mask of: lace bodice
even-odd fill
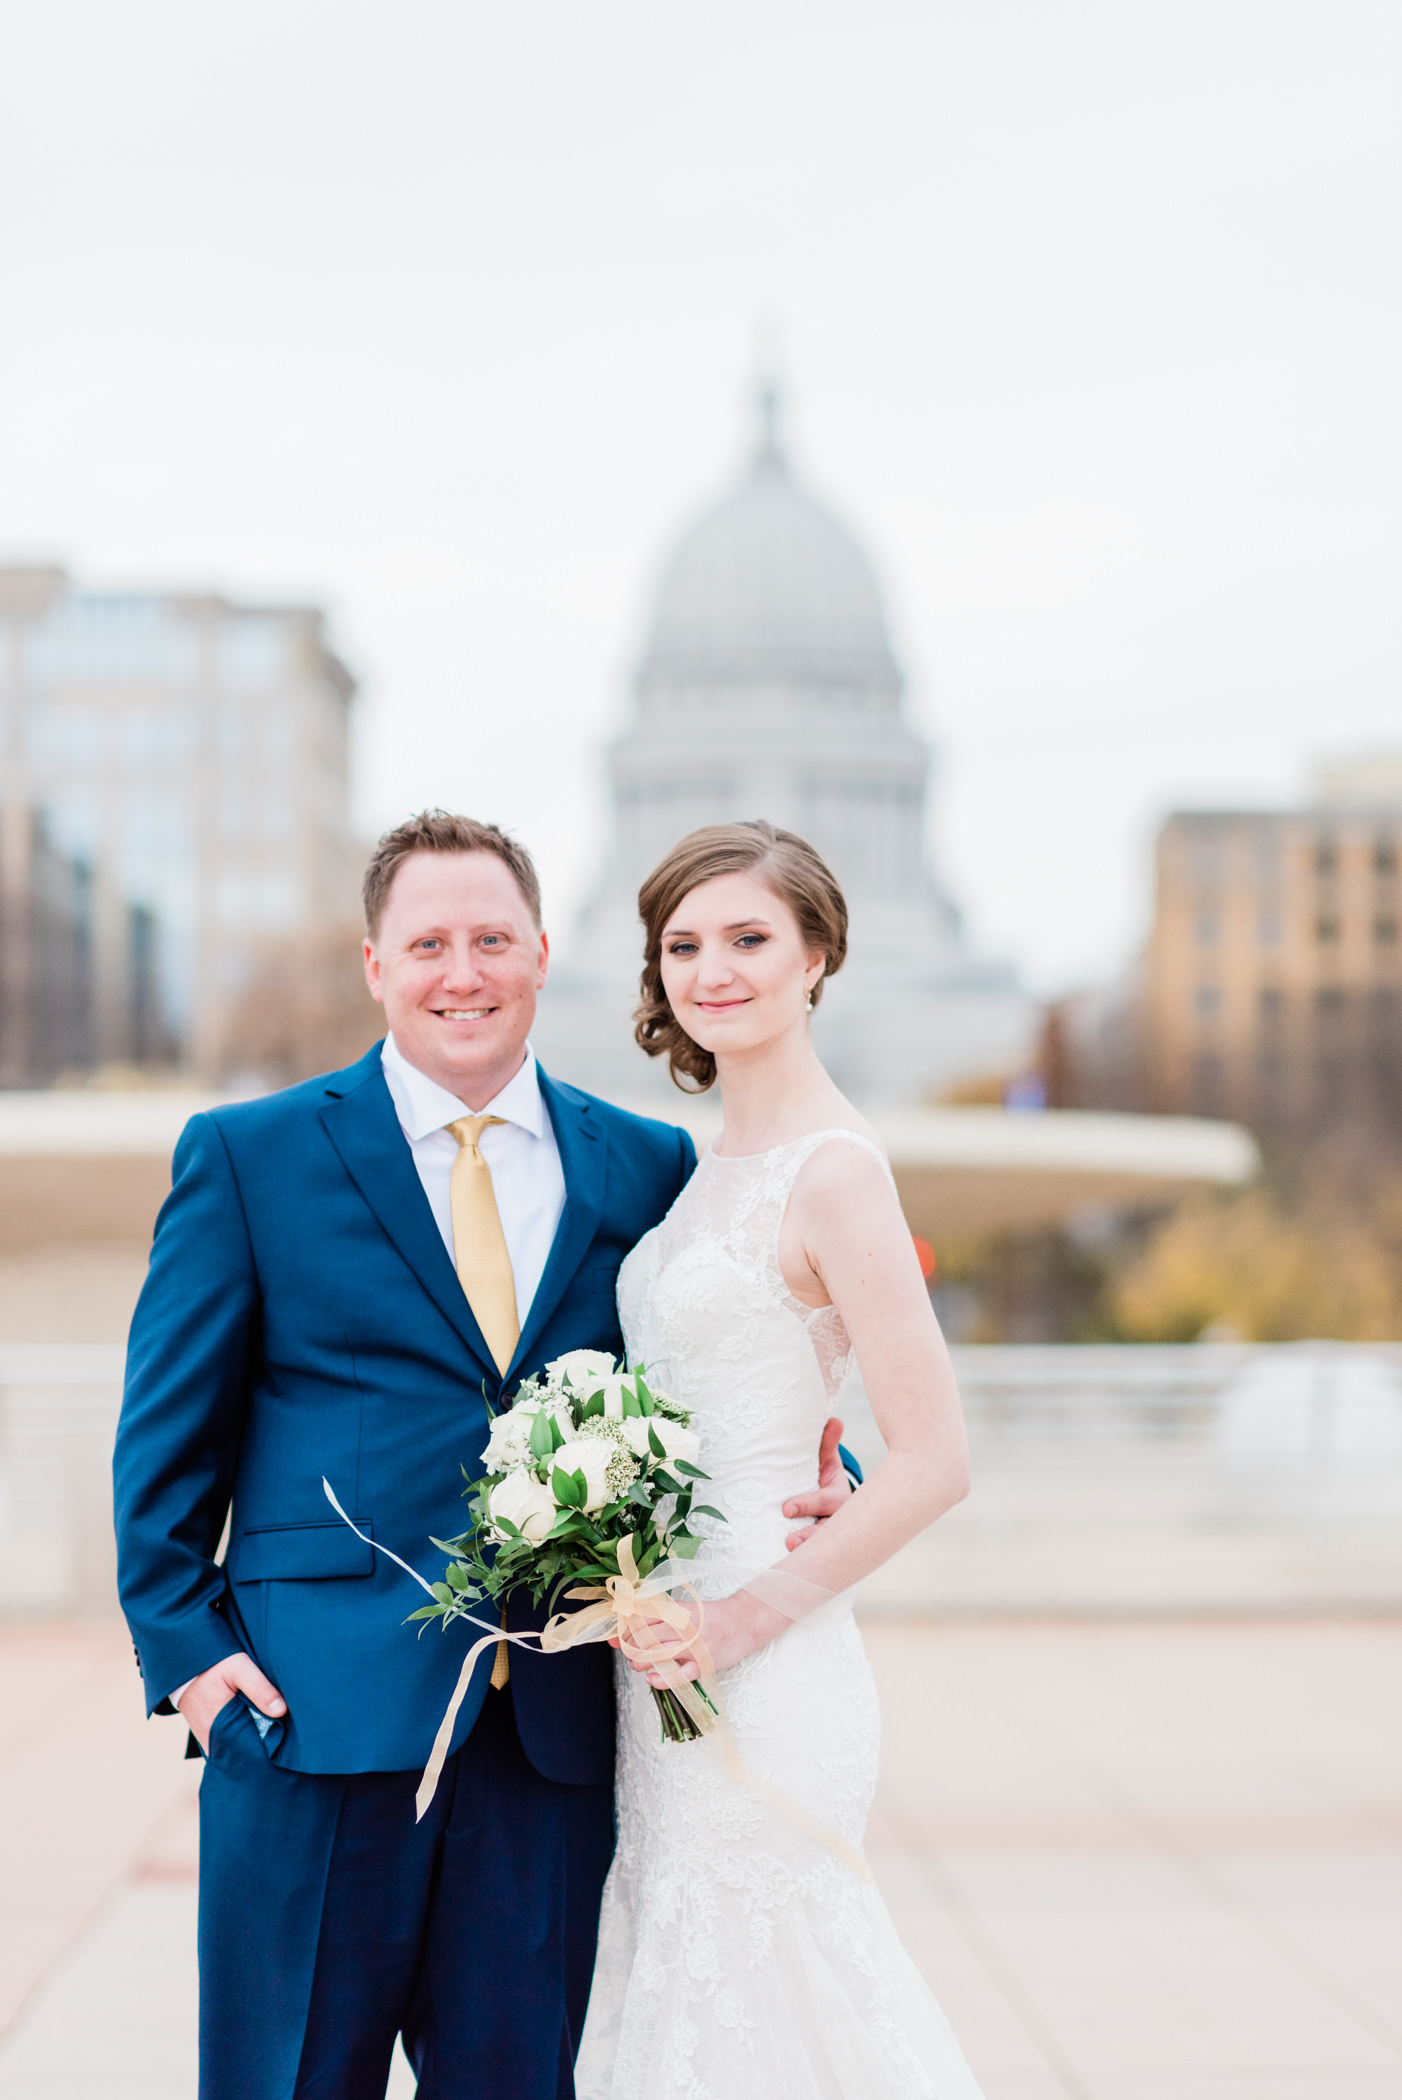
[[[756,1155],[729,1158],[709,1149],[664,1222],[643,1238],[622,1264],[618,1307],[630,1362],[648,1364],[692,1414],[702,1445],[700,1464],[713,1479],[704,1496],[726,1513],[727,1526],[711,1526],[706,1562],[713,1569],[738,1562],[765,1566],[782,1556],[786,1531],[782,1501],[816,1484],[817,1449],[822,1427],[850,1366],[851,1344],[835,1307],[808,1308],[787,1289],[779,1264],[779,1237],[797,1174],[819,1148],[832,1141],[856,1145],[886,1164],[876,1143],[855,1131],[822,1130]]]

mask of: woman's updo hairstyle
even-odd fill
[[[663,989],[661,962],[663,930],[686,896],[699,885],[730,873],[751,872],[794,913],[805,948],[824,958],[824,973],[811,989],[812,1005],[817,1006],[826,980],[841,968],[847,948],[848,911],[842,890],[821,856],[801,837],[760,820],[706,826],[687,835],[664,858],[641,886],[638,902],[645,933],[645,957],[640,986],[641,1002],[635,1014],[635,1039],[648,1056],[668,1056],[672,1080],[685,1092],[703,1092],[713,1084],[717,1072],[714,1057],[687,1034],[675,1017]]]

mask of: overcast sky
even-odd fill
[[[599,848],[599,743],[618,716],[656,570],[673,532],[737,467],[756,316],[782,315],[797,460],[865,538],[884,580],[916,710],[941,754],[931,846],[981,945],[1012,956],[1041,990],[1107,974],[1143,934],[1152,828],[1167,807],[1297,796],[1317,755],[1401,744],[1402,348],[1402,7],[1385,0],[449,0],[52,0],[9,12],[0,40],[0,558],[61,558],[88,584],[190,585],[321,602],[359,679],[358,818],[368,831],[429,800],[500,817],[537,848],[562,929]]]

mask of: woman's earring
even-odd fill
[[[814,1009],[814,1004],[812,992],[810,989],[806,995],[806,1012],[811,1015]]]

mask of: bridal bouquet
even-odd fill
[[[599,1586],[621,1577],[637,1584],[667,1561],[691,1559],[702,1541],[688,1526],[693,1513],[724,1520],[719,1511],[693,1501],[695,1483],[708,1478],[695,1463],[700,1448],[686,1409],[648,1384],[643,1368],[623,1369],[604,1351],[576,1350],[556,1359],[522,1385],[511,1408],[493,1416],[480,1479],[469,1480],[473,1525],[458,1538],[432,1542],[450,1556],[444,1580],[430,1585],[434,1601],[410,1616],[417,1620],[471,1618],[473,1605],[524,1588],[552,1609],[561,1594],[582,1583],[599,1596]],[[654,1687],[664,1738],[691,1740],[701,1731],[673,1691]]]

